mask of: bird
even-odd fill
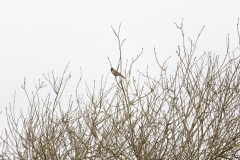
[[[121,76],[121,77],[125,78],[123,75],[113,68],[111,68],[111,70],[112,74],[116,77],[117,76]]]

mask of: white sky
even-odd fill
[[[151,71],[153,77],[156,76],[153,49],[155,47],[161,62],[170,56],[174,56],[178,45],[181,44],[181,33],[175,27],[174,22],[180,24],[182,18],[184,18],[184,26],[185,34],[195,40],[203,25],[206,25],[198,44],[198,48],[195,54],[201,54],[205,51],[211,51],[217,54],[224,55],[226,52],[226,38],[228,33],[230,33],[230,46],[232,50],[238,45],[237,32],[236,28],[237,20],[240,15],[239,8],[240,4],[239,0],[231,0],[227,1],[219,0],[179,0],[137,1],[123,0],[119,1],[111,0],[106,1],[101,0],[95,1],[85,0],[43,0],[39,1],[29,0],[0,0],[0,111],[5,111],[5,107],[12,102],[15,89],[17,93],[17,98],[16,107],[28,108],[24,105],[26,100],[21,85],[25,76],[27,80],[27,87],[29,93],[34,90],[34,84],[38,83],[39,78],[44,80],[42,73],[46,74],[53,70],[56,75],[60,76],[68,62],[70,62],[68,70],[71,74],[73,80],[69,82],[69,86],[75,87],[77,78],[79,78],[79,69],[81,66],[83,73],[83,87],[86,81],[90,87],[95,79],[98,85],[102,74],[105,78],[110,71],[110,66],[107,57],[109,57],[115,68],[117,66],[118,56],[117,40],[112,32],[111,25],[117,30],[120,23],[122,24],[121,33],[121,37],[126,39],[123,48],[123,61],[130,60],[141,52],[141,48],[144,48],[144,53],[133,69],[134,71],[139,70],[145,71],[147,64]],[[1,114],[0,120],[5,121],[4,113]],[[115,81],[109,77],[109,84]],[[80,94],[86,91],[81,89]],[[138,72],[134,73],[138,76]]]

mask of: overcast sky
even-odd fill
[[[117,40],[112,31],[111,25],[117,30],[121,22],[121,39],[126,38],[123,48],[123,60],[124,64],[141,52],[141,48],[145,49],[142,56],[133,68],[133,71],[140,70],[145,71],[147,64],[153,77],[158,74],[155,70],[155,65],[153,49],[155,47],[159,58],[162,63],[169,56],[174,57],[177,46],[181,44],[181,34],[174,24],[174,22],[180,24],[183,17],[184,19],[184,28],[186,36],[195,40],[201,28],[206,25],[198,44],[196,54],[203,54],[204,51],[210,51],[223,56],[226,52],[226,39],[228,32],[230,35],[230,49],[233,50],[238,46],[237,31],[236,26],[238,17],[240,17],[239,6],[239,0],[231,0],[227,1],[219,0],[186,0],[130,1],[100,0],[96,1],[86,0],[43,0],[39,1],[29,0],[0,0],[0,111],[5,111],[5,107],[13,102],[14,91],[17,95],[16,107],[28,108],[24,105],[26,101],[21,85],[26,76],[28,90],[30,94],[34,89],[34,84],[38,83],[38,79],[44,80],[43,74],[53,71],[60,76],[68,62],[70,62],[68,70],[71,74],[73,79],[69,84],[74,88],[80,75],[80,67],[82,68],[83,74],[83,86],[86,81],[90,87],[95,79],[100,84],[101,75],[106,77],[110,70],[110,66],[107,57],[109,57],[114,67],[116,68],[119,54],[118,51]],[[115,81],[109,77],[109,84]],[[3,113],[0,118],[4,120]],[[82,90],[80,92],[84,93],[86,91]],[[135,73],[137,77],[138,72]]]

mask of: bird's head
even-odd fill
[[[115,69],[111,68],[111,71]]]

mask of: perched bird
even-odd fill
[[[113,68],[111,68],[111,71],[114,76],[120,76],[124,78],[125,78],[123,75]]]

